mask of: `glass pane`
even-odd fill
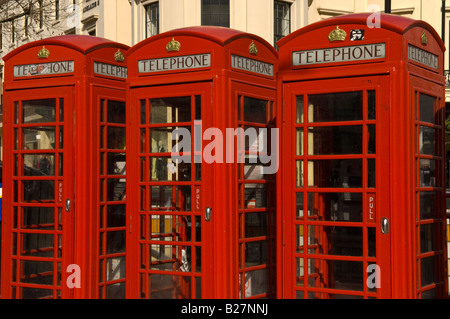
[[[124,153],[108,153],[107,156],[107,174],[110,175],[125,175],[126,173],[126,154]]]
[[[296,130],[296,155],[298,156],[302,156],[303,154],[303,128],[301,128]]]
[[[107,254],[110,254],[121,253],[125,252],[125,231],[108,231],[107,234],[107,244],[106,242],[107,248]]]
[[[55,127],[35,127],[31,128],[22,128],[23,134],[22,148],[25,150],[36,150],[55,149]]]
[[[312,127],[308,128],[308,142],[313,144],[308,147],[308,155],[330,155],[353,154],[362,154],[362,126],[334,126],[332,127]]]
[[[46,299],[53,298],[53,290],[36,288],[21,287],[20,290],[20,298],[25,299]]]
[[[420,220],[438,218],[439,212],[436,208],[436,203],[439,203],[436,192],[420,192]]]
[[[362,187],[362,159],[334,159],[332,160],[322,160],[308,161],[312,164],[309,167],[308,186],[313,187],[353,188],[358,188]]]
[[[296,161],[296,187],[303,187],[304,174],[303,171],[303,161]]]
[[[112,285],[107,285],[106,288],[106,294],[105,298],[108,299],[125,299],[125,283],[123,282],[119,283],[116,283]]]
[[[419,120],[424,122],[433,123],[437,123],[435,119],[435,112],[434,108],[436,99],[435,97],[420,93],[419,96]]]
[[[26,124],[37,123],[51,123],[56,121],[56,99],[45,99],[41,100],[37,100],[23,101],[22,104],[23,109],[22,114],[22,123]]]
[[[437,186],[436,183],[436,173],[437,175],[436,166],[436,161],[434,160],[424,159],[420,159],[420,186],[423,187],[433,187]]]
[[[367,227],[368,233],[368,257],[376,257],[376,228],[370,227],[368,229]]]
[[[244,121],[249,122],[259,123],[266,124],[267,118],[266,120],[267,115],[266,113],[267,105],[268,101],[249,97],[244,97]]]
[[[108,281],[117,280],[125,278],[125,256],[122,256],[118,257],[108,258],[106,261],[106,280]]]
[[[246,298],[269,292],[269,273],[268,269],[261,269],[257,270],[249,271],[245,272],[245,298]]]
[[[50,180],[25,180],[27,181],[22,181],[23,185],[23,201],[27,202],[42,201],[53,201],[55,198],[55,182]]]
[[[308,245],[320,245],[309,252],[331,255],[354,256],[363,257],[363,232],[361,227],[352,227],[330,226],[308,226]],[[328,240],[327,245],[323,245],[322,240],[319,234],[324,234]]]
[[[295,225],[296,233],[296,241],[297,251],[303,251],[304,245],[304,225]]]
[[[126,180],[124,179],[108,179],[107,182],[107,196],[106,200],[109,201],[121,201],[125,199],[125,194]]]
[[[107,148],[110,149],[121,149],[121,150],[125,149],[126,137],[126,128],[124,127],[115,127],[109,126],[107,129]]]
[[[125,102],[108,100],[107,111],[107,122],[112,123],[125,124],[126,115],[125,114],[126,110],[125,106]]]
[[[331,221],[362,222],[362,214],[363,208],[362,193],[308,193],[308,219],[312,219],[320,221]]]
[[[27,154],[23,156],[24,166],[24,173],[23,171],[24,176],[55,176],[55,155],[49,154]]]
[[[151,201],[150,208],[152,210],[171,210],[186,211],[190,211],[191,207],[191,190],[190,186],[150,186],[150,197]]]
[[[368,146],[367,153],[370,154],[376,154],[376,132],[375,125],[369,125],[367,126],[368,130]]]
[[[191,122],[191,96],[185,97],[174,97],[157,99],[153,99],[149,100],[151,112],[150,117],[150,124],[166,123],[187,122]]]
[[[192,239],[191,235],[192,231],[191,226],[191,216],[171,215],[151,215],[149,219],[149,227],[150,231],[149,236],[149,240],[185,241],[191,241]],[[198,228],[200,230],[200,224]]]
[[[302,219],[304,215],[303,210],[304,212],[304,202],[303,197],[304,197],[303,193],[296,193],[296,215],[297,219]]]
[[[126,206],[124,205],[108,205],[107,208],[107,226],[108,228],[115,227],[125,227],[126,225]]]
[[[146,114],[146,101],[144,100],[140,100],[140,108],[141,112],[140,119],[140,124],[146,124],[147,115]]]
[[[432,257],[422,258],[421,261],[421,270],[420,274],[421,278],[421,286],[423,287],[434,283],[437,282],[436,277],[436,273],[438,257],[436,256],[430,256]]]
[[[55,223],[54,214],[54,208],[50,207],[22,207],[22,218],[21,229],[36,229],[43,230],[54,229],[54,221]]]
[[[423,253],[434,251],[437,249],[436,244],[436,239],[437,237],[440,233],[438,224],[426,224],[420,226],[420,252]]]
[[[39,261],[23,260],[21,263],[21,274],[19,277],[21,283],[28,283],[44,285],[53,285],[53,268],[54,262]]]
[[[433,155],[439,155],[436,152],[435,144],[436,138],[436,129],[424,126],[420,126],[419,129],[419,150],[420,154]]]
[[[367,91],[368,105],[368,120],[375,120],[376,118],[376,97],[374,89],[369,91]]]
[[[189,127],[177,128],[179,127],[161,127],[159,128],[153,128],[149,129],[149,131],[151,142],[150,149],[150,153],[165,153],[174,151],[177,152],[187,152],[191,151],[191,140],[184,141],[184,138],[191,138],[191,131]],[[172,132],[178,128],[179,130],[176,135]],[[184,142],[179,146],[177,144],[181,142]]]
[[[173,161],[171,157],[154,157],[150,159],[150,181],[191,181],[191,164],[187,163],[177,163]]]
[[[364,280],[363,261],[330,260],[308,259],[308,273],[311,274],[320,273],[320,269],[328,269],[328,276],[324,278],[322,274],[320,276],[322,285],[326,288],[360,291],[364,291]],[[309,286],[315,287],[316,281],[308,281]]]
[[[245,216],[245,237],[248,238],[254,237],[267,236],[268,214],[269,213],[263,212],[261,213],[246,213]]]
[[[188,299],[192,298],[191,293],[191,277],[157,274],[149,274],[149,283],[150,299],[173,299],[177,298],[182,299]]]
[[[260,208],[267,207],[267,194],[266,185],[264,184],[245,184],[244,189],[244,208],[250,209],[253,208]]]
[[[308,122],[320,122],[345,121],[362,120],[362,94],[361,90],[356,92],[331,93],[323,94],[308,95]]]
[[[43,234],[29,233],[25,233],[21,235],[22,248],[21,251],[21,256],[47,257],[54,257],[54,234]]]
[[[296,99],[296,111],[297,109],[296,116],[296,123],[303,123],[304,121],[304,116],[303,118],[304,110],[304,101],[303,96],[297,96]]]
[[[367,177],[368,179],[367,184],[368,182],[367,187],[371,188],[375,188],[376,186],[376,172],[375,167],[376,163],[375,159],[368,159],[367,162],[367,167],[368,173],[367,171],[368,176]]]

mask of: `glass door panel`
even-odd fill
[[[70,211],[66,213],[66,200],[73,201],[72,188],[71,163],[67,161],[71,156],[71,138],[72,123],[63,115],[71,112],[71,89],[59,89],[59,94],[54,94],[53,90],[42,89],[38,92],[30,90],[20,94],[25,97],[14,101],[13,129],[14,133],[13,152],[13,201],[12,206],[13,216],[12,287],[12,298],[26,299],[45,298],[70,298],[74,292],[65,285],[66,275],[65,269],[72,259],[73,243],[71,239],[73,223]]]
[[[190,134],[198,128],[196,119],[202,119],[206,101],[210,100],[211,87],[208,83],[199,85],[181,85],[176,87],[161,87],[143,90],[139,90],[134,101],[139,107],[138,130],[134,131],[140,143],[131,145],[132,149],[137,151],[139,162],[135,177],[139,181],[136,185],[137,202],[129,204],[138,208],[132,218],[136,218],[139,232],[132,243],[137,248],[138,272],[138,298],[165,299],[202,299],[205,282],[204,257],[205,249],[203,207],[203,182],[201,173],[202,167],[201,162],[195,160],[194,139]]]
[[[441,200],[445,195],[444,164],[445,155],[442,143],[444,134],[444,119],[442,103],[442,88],[419,79],[413,78],[413,103],[416,113],[415,121],[416,139],[416,168],[417,172],[416,187],[416,205],[417,209],[415,221],[416,253],[416,265],[417,269],[416,292],[418,298],[437,298],[446,295],[445,283],[447,279],[445,275],[446,261],[445,252],[446,248],[445,242],[439,238],[445,238],[445,203]]]
[[[297,114],[292,121],[293,143],[291,147],[295,153],[293,165],[295,169],[292,183],[295,187],[295,210],[292,216],[294,240],[292,249],[295,265],[294,297],[319,299],[326,298],[336,299],[345,298],[375,298],[381,296],[376,280],[373,269],[384,269],[384,261],[377,257],[382,241],[381,233],[377,229],[377,220],[381,217],[380,208],[375,212],[377,199],[383,192],[375,188],[376,182],[380,175],[376,170],[384,159],[379,146],[383,144],[378,135],[384,129],[381,125],[384,114],[378,109],[384,94],[378,78],[368,82],[376,85],[357,86],[361,89],[354,91],[350,81],[325,81],[300,90],[296,87],[289,91],[295,104],[293,108]],[[333,87],[335,92],[323,92],[323,87]],[[383,214],[390,214],[386,209]]]

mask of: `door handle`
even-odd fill
[[[388,234],[389,232],[389,220],[386,218],[382,218],[381,221],[381,232],[384,234]]]
[[[67,199],[66,202],[66,208],[65,206],[66,212],[70,212],[71,208],[71,203],[70,199]]]
[[[208,207],[206,207],[205,210],[205,220],[209,222],[211,218],[212,210],[212,208]]]

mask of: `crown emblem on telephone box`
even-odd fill
[[[167,53],[168,52],[177,51],[177,52],[179,51],[181,46],[180,42],[176,41],[173,37],[172,39],[166,46]]]
[[[37,55],[39,59],[46,58],[46,59],[48,58],[50,53],[48,49],[44,48],[46,47],[44,45],[40,51],[39,51]]]
[[[347,35],[345,31],[339,28],[339,26],[336,26],[336,29],[330,32],[328,36],[328,38],[330,42],[339,41],[344,41]]]

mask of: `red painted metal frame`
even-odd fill
[[[4,116],[5,121],[4,174],[3,227],[2,271],[1,292],[2,298],[12,298],[11,289],[12,236],[13,224],[12,204],[13,193],[12,174],[14,166],[12,152],[13,134],[13,101],[33,98],[65,97],[65,136],[67,149],[63,150],[64,162],[64,203],[67,198],[71,200],[71,212],[62,211],[64,226],[62,247],[63,251],[59,282],[51,287],[59,289],[61,294],[53,294],[53,298],[96,298],[98,294],[97,284],[98,278],[92,270],[98,268],[98,250],[92,248],[98,246],[98,193],[96,189],[98,182],[98,139],[95,134],[98,130],[96,121],[97,97],[92,94],[96,87],[122,90],[122,96],[125,97],[125,80],[94,74],[94,61],[120,66],[125,66],[124,62],[116,62],[113,57],[119,49],[124,54],[129,47],[112,41],[95,37],[70,35],[50,38],[25,44],[4,57],[5,67],[4,95],[5,99]],[[53,75],[42,75],[19,78],[13,78],[13,66],[19,65],[55,62],[73,60],[75,67],[72,73]],[[73,263],[80,267],[81,288],[69,288],[65,281],[74,270],[67,272],[67,267]],[[39,59],[37,53],[44,46],[50,53],[48,59]],[[59,202],[61,208],[66,206]]]
[[[192,27],[167,32],[142,41],[127,52],[128,71],[127,90],[127,99],[130,103],[129,108],[131,116],[129,125],[132,133],[127,136],[128,154],[129,160],[136,164],[138,153],[139,141],[135,125],[139,99],[145,97],[146,91],[149,96],[157,96],[160,92],[166,94],[173,88],[179,88],[185,92],[187,88],[198,94],[201,90],[204,101],[202,108],[202,133],[209,127],[217,128],[223,132],[228,128],[237,128],[237,109],[233,87],[234,83],[246,83],[250,96],[257,87],[275,90],[276,84],[275,77],[277,70],[277,54],[273,47],[259,37],[232,29],[216,27]],[[202,298],[238,298],[238,249],[237,245],[238,231],[237,211],[238,191],[238,163],[217,163],[209,164],[202,162],[202,196],[201,207],[202,225],[206,227],[202,232],[202,257],[206,262],[202,262],[202,275],[209,280],[202,282]],[[194,70],[176,70],[151,74],[138,74],[138,60],[196,54],[211,53],[211,67]],[[136,207],[130,205],[127,210],[129,218],[127,249],[130,262],[127,266],[127,298],[139,298],[138,260],[139,252],[138,239],[139,223]],[[231,66],[231,53],[248,58],[273,64],[274,77],[254,74],[250,72],[234,70]],[[134,190],[139,181],[138,165],[130,165],[127,182]],[[166,52],[166,46],[173,38],[181,44],[179,52]],[[206,207],[211,207],[213,212],[210,223],[204,220],[203,213]],[[249,46],[254,42],[259,50],[256,55],[249,53]],[[271,100],[273,92],[266,98]],[[204,140],[203,147],[209,142]],[[175,89],[174,94],[179,95]]]
[[[376,159],[389,158],[389,169],[384,168],[376,175],[381,177],[381,186],[377,178],[377,190],[386,194],[388,198],[381,198],[377,194],[377,219],[383,204],[390,210],[390,233],[381,243],[377,242],[377,257],[386,258],[386,262],[382,262],[381,276],[382,284],[377,296],[383,298],[417,298],[416,285],[418,269],[415,256],[418,248],[415,223],[416,209],[416,184],[417,172],[415,160],[416,123],[414,117],[416,113],[411,85],[416,84],[415,89],[431,92],[442,101],[436,109],[440,115],[443,108],[443,43],[433,28],[427,23],[396,16],[382,14],[380,28],[368,28],[367,23],[368,14],[357,14],[323,20],[292,33],[279,42],[280,71],[278,79],[278,99],[285,102],[283,110],[278,109],[278,125],[282,131],[282,171],[278,179],[278,209],[281,213],[278,223],[278,246],[282,247],[289,259],[294,248],[293,238],[294,234],[288,232],[292,227],[292,218],[286,217],[293,214],[292,204],[282,200],[287,192],[289,200],[294,201],[292,190],[284,180],[294,173],[293,151],[286,145],[292,145],[294,136],[290,123],[294,105],[292,98],[286,99],[288,93],[297,89],[299,93],[308,92],[317,80],[327,79],[328,83],[337,83],[330,85],[329,92],[339,91],[345,82],[351,83],[364,76],[370,81],[373,76],[386,75],[380,85],[382,97],[378,109],[389,113],[385,120],[389,120],[389,126],[385,132],[377,133],[377,151]],[[370,43],[386,43],[386,57],[380,60],[322,64],[310,66],[292,67],[292,51],[342,47]],[[277,257],[279,267],[277,296],[281,298],[293,298],[294,260],[283,268],[284,256],[280,250]],[[435,69],[408,59],[408,44],[436,54],[439,66]],[[343,41],[329,42],[328,35],[337,26],[349,34],[351,30],[360,29],[365,30],[365,38],[361,41],[349,41],[348,37]],[[440,274],[445,273],[445,258],[440,257],[436,270],[439,289],[435,295],[442,298],[447,296],[447,279],[443,280]],[[439,225],[445,225],[445,212],[444,205],[439,205],[440,209],[438,213]],[[443,154],[444,140],[440,133],[436,142],[439,154]],[[389,272],[390,282],[384,282],[385,272]],[[438,248],[437,255],[444,257],[446,252]],[[427,43],[421,41],[423,33],[427,39]],[[377,224],[377,238],[381,227]],[[421,83],[413,79],[422,78]],[[355,91],[361,86],[355,84]],[[442,230],[437,236],[445,234]],[[382,147],[378,148],[380,142]]]

